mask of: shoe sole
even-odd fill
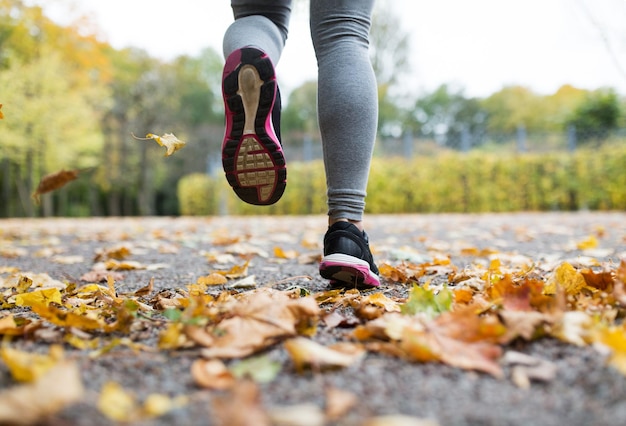
[[[322,277],[330,280],[330,286],[335,287],[371,288],[380,286],[379,277],[371,271],[369,264],[367,261],[349,255],[338,253],[334,253],[323,257],[320,263],[319,270]]]
[[[274,68],[268,56],[261,51],[253,48],[243,48],[235,51],[227,58],[222,78],[222,92],[225,106],[226,124],[225,134],[222,146],[222,162],[227,180],[239,198],[248,203],[258,205],[267,205],[275,203],[282,195],[286,186],[286,164],[282,148],[272,124],[272,112],[276,98],[277,86]]]

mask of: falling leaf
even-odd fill
[[[235,382],[235,378],[233,374],[222,361],[215,359],[208,360],[198,359],[193,362],[191,369],[191,374],[196,384],[204,388],[219,390],[231,388]]]
[[[353,345],[351,353],[330,348],[303,337],[299,337],[289,340],[284,343],[285,348],[291,357],[295,365],[296,370],[300,371],[309,366],[318,369],[338,367],[347,367],[357,362],[364,356],[365,352],[363,348],[359,345]]]
[[[161,146],[166,147],[166,152],[165,156],[171,156],[173,153],[182,148],[186,145],[186,142],[179,140],[175,135],[171,133],[167,133],[162,136],[157,135],[149,133],[145,138],[139,138],[134,135],[132,135],[135,139],[142,140],[154,140]]]
[[[35,382],[7,388],[0,393],[0,424],[28,425],[39,424],[43,419],[60,411],[66,407],[81,400],[84,396],[84,390],[80,376],[80,371],[76,363],[69,361],[61,361],[51,368]]]
[[[0,105],[0,119],[4,119],[4,115],[2,111],[1,110],[3,105],[1,103]]]
[[[39,202],[39,196],[46,193],[59,189],[68,183],[78,178],[80,170],[68,170],[70,171],[61,170],[61,171],[44,176],[39,183],[35,191],[32,196],[38,204]]]

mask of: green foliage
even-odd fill
[[[219,200],[216,196],[215,182],[206,175],[197,173],[188,175],[181,179],[178,184],[178,191],[179,207],[181,215],[208,215],[215,214],[217,210],[217,204]]]
[[[611,130],[617,128],[621,112],[619,100],[615,92],[611,90],[603,90],[589,93],[586,98],[578,107],[574,112],[568,124],[575,127],[579,136],[578,139],[584,142],[594,139],[602,140],[606,138]]]
[[[437,293],[433,290],[429,288],[425,288],[414,284],[410,291],[408,300],[405,304],[401,305],[401,313],[407,315],[413,315],[421,313],[431,318],[435,317],[442,313],[450,310],[453,302],[453,292],[446,286]]]
[[[592,150],[579,150],[573,153],[527,154],[493,154],[475,151],[468,154],[450,153],[433,157],[419,157],[409,160],[401,158],[374,159],[368,187],[367,212],[373,214],[400,213],[433,213],[452,212],[463,213],[525,211],[577,210],[582,209],[605,210],[626,210],[626,167],[626,146],[619,144]],[[319,161],[308,163],[293,163],[289,166],[287,191],[277,204],[267,207],[252,206],[242,202],[237,198],[221,175],[213,178],[203,175],[194,175],[181,180],[178,190],[182,213],[191,215],[230,214],[322,214],[326,211],[325,199],[326,193],[323,164]]]

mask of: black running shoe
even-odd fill
[[[375,264],[369,247],[368,236],[364,231],[360,231],[353,223],[341,221],[332,225],[328,230],[324,238],[324,255],[320,264],[319,270],[322,277],[330,280],[331,287],[347,287],[370,288],[380,286],[379,271]]]
[[[260,50],[247,47],[235,51],[227,58],[222,75],[222,90],[225,108],[226,122],[225,134],[222,146],[222,161],[227,180],[239,198],[248,203],[258,205],[269,205],[279,200],[286,188],[286,164],[280,140],[280,98],[273,64],[268,56]]]

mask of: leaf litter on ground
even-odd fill
[[[279,414],[289,416],[288,407],[274,407],[273,411],[258,405],[254,383],[272,382],[285,366],[262,355],[264,351],[281,343],[295,371],[313,373],[350,367],[374,351],[414,362],[437,362],[463,369],[483,372],[501,380],[506,375],[502,366],[510,366],[510,380],[521,388],[530,388],[533,382],[551,381],[556,373],[552,364],[540,359],[525,358],[508,349],[510,342],[550,337],[578,346],[593,346],[607,354],[607,363],[626,375],[626,329],[621,321],[626,303],[626,260],[602,261],[581,257],[571,259],[529,258],[492,249],[487,250],[463,245],[449,251],[451,246],[431,242],[428,255],[395,255],[380,264],[384,291],[332,290],[310,294],[294,289],[281,290],[268,287],[268,282],[248,274],[254,257],[271,253],[282,262],[297,262],[298,251],[269,245],[267,250],[249,243],[255,237],[219,233],[219,250],[211,253],[206,271],[178,288],[155,290],[154,278],[135,291],[121,292],[119,282],[125,278],[117,271],[133,274],[149,271],[145,263],[133,259],[136,250],[126,242],[96,249],[92,271],[82,276],[83,283],[56,280],[44,273],[23,272],[10,262],[26,255],[16,243],[22,233],[15,231],[0,236],[3,246],[0,255],[10,263],[0,268],[0,295],[4,312],[0,312],[0,334],[14,339],[54,329],[69,347],[89,350],[92,358],[105,356],[121,346],[137,352],[161,351],[170,354],[195,348],[202,354],[192,365],[190,374],[200,388],[229,390],[255,411],[261,410],[269,423]],[[15,392],[36,395],[42,391],[41,382],[59,365],[67,365],[53,345],[48,355],[19,351],[6,339],[1,351],[3,361],[17,381],[26,380],[28,385],[14,385]],[[116,383],[102,388],[99,408],[107,417],[119,421],[139,420],[162,414],[148,399],[142,404]],[[71,393],[34,410],[34,419],[53,413],[81,398]],[[330,346],[315,340],[320,327],[350,329],[344,340]],[[160,336],[155,346],[142,344],[135,330],[155,328]],[[578,241],[578,251],[597,250],[603,241],[596,235]],[[170,407],[180,406],[184,400],[156,395],[152,399]],[[154,234],[161,240],[170,238],[172,246],[179,243],[181,232],[172,232],[170,237],[162,230]],[[216,416],[230,412],[230,403],[215,401]],[[230,267],[215,269],[210,266],[227,254]],[[12,411],[0,411],[0,419],[14,420]],[[335,407],[327,417],[336,419],[344,409]],[[386,289],[404,288],[400,295]],[[454,259],[455,255],[465,263],[461,268]],[[68,376],[76,373],[70,368],[63,367]],[[169,249],[163,255],[178,253]]]

